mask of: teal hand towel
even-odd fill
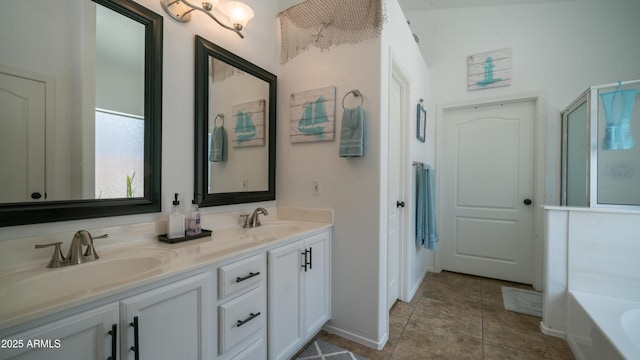
[[[435,206],[435,193],[434,170],[418,166],[416,172],[416,244],[430,250],[434,250],[439,239],[437,229]]]
[[[214,128],[213,133],[210,149],[209,157],[209,161],[214,162],[223,162],[227,160],[227,138],[226,131],[223,126],[219,126]]]
[[[365,121],[362,107],[360,106],[353,108],[348,108],[343,111],[340,139],[339,156],[342,157],[363,157],[365,150]]]
[[[426,189],[426,180],[424,176],[425,172],[423,167],[424,166],[420,165],[416,167],[416,217],[415,221],[416,227],[416,246],[424,246],[426,237],[426,224],[425,217],[426,195],[425,197]]]
[[[425,200],[426,204],[425,208],[426,216],[426,237],[424,247],[430,250],[434,250],[439,239],[437,230],[436,215],[435,188],[434,171],[431,169],[426,169],[426,198]]]

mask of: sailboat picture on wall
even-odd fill
[[[318,141],[329,141],[334,140],[335,116],[335,86],[328,87],[305,91],[291,94],[290,105],[290,139],[291,143],[309,142]]]
[[[265,101],[264,99],[231,106],[234,122],[232,142],[234,147],[264,146],[265,142],[264,124],[265,116]]]

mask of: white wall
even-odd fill
[[[382,36],[381,57],[381,114],[389,114],[389,91],[392,68],[395,64],[405,78],[410,81],[408,92],[408,118],[404,120],[406,155],[406,163],[401,165],[405,181],[403,199],[406,205],[403,211],[405,223],[405,242],[403,246],[405,260],[403,264],[405,276],[401,300],[410,301],[427,270],[435,270],[435,253],[415,244],[415,215],[416,211],[415,170],[411,161],[417,161],[432,166],[433,171],[437,171],[435,167],[435,112],[429,88],[429,71],[417,45],[414,40],[403,13],[396,1],[390,1],[386,3],[387,19]],[[427,114],[426,140],[423,144],[417,138],[417,104],[423,98]],[[381,159],[382,167],[382,197],[386,197],[387,181],[388,157],[383,155]],[[394,126],[399,119],[389,118],[382,126],[382,133],[387,135],[389,126]],[[387,205],[392,206],[383,201],[379,215],[386,220]],[[385,239],[386,227],[381,232],[381,237]],[[386,154],[388,147],[384,147],[381,153]]]
[[[333,209],[335,217],[333,244],[333,282],[332,319],[326,329],[374,348],[382,348],[388,337],[386,302],[387,171],[388,129],[389,124],[388,91],[390,75],[390,49],[412,82],[409,93],[411,108],[406,124],[409,162],[403,165],[408,181],[413,184],[410,160],[427,161],[433,160],[433,122],[428,129],[428,145],[421,144],[415,138],[415,107],[419,98],[428,99],[428,71],[419,53],[396,1],[387,1],[387,18],[381,39],[370,40],[354,45],[341,45],[324,52],[312,47],[280,67],[278,97],[278,171],[277,190],[279,206],[296,206]],[[337,113],[335,141],[291,144],[289,140],[289,97],[291,93],[324,87],[336,86]],[[363,95],[366,124],[366,155],[361,158],[338,158],[343,95],[353,89],[359,89]],[[405,265],[409,274],[407,287],[415,288],[426,267],[426,251],[415,247],[411,240],[411,247],[407,246],[408,259]],[[312,193],[312,180],[320,180],[321,193],[318,197]],[[406,210],[408,225],[413,214],[411,205]],[[407,195],[414,194],[407,185]],[[413,204],[413,198],[404,201]]]
[[[510,97],[520,94],[542,93],[546,95],[546,145],[544,184],[544,204],[559,204],[559,199],[560,111],[588,87],[593,85],[640,78],[640,48],[637,44],[637,36],[640,32],[640,3],[636,0],[614,0],[610,1],[579,0],[573,1],[507,6],[492,6],[407,12],[412,29],[420,38],[420,48],[431,71],[431,91],[433,103],[438,105]],[[513,59],[512,85],[504,87],[468,92],[466,87],[467,59],[469,55],[508,47],[512,49]],[[541,270],[537,270],[533,277],[541,281]],[[537,238],[535,246],[540,249],[542,238]],[[543,229],[539,228],[535,231],[541,235]],[[536,264],[536,268],[541,269],[541,264]]]
[[[166,14],[157,0],[135,0],[140,4],[164,17],[163,69],[162,186],[162,213],[145,214],[19,226],[0,228],[0,240],[33,236],[84,229],[90,229],[163,220],[171,208],[173,193],[181,193],[182,205],[187,207],[194,191],[194,74],[195,34],[199,35],[265,69],[273,73],[277,71],[277,25],[276,21],[277,5],[270,1],[244,0],[255,12],[255,18],[244,28],[245,39],[240,39],[238,35],[222,28],[202,13],[194,13],[191,22],[185,24],[175,21]],[[242,205],[202,208],[203,213],[216,213],[242,208],[251,209],[257,207],[256,203]],[[48,32],[41,30],[40,35]]]

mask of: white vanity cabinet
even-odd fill
[[[208,351],[209,323],[213,320],[209,315],[211,286],[209,272],[199,274],[123,299],[83,312],[51,322],[17,334],[1,338],[8,344],[16,344],[12,349],[0,348],[0,359],[85,359],[89,360],[120,359],[202,359],[209,358]]]
[[[149,291],[120,301],[121,347],[121,359],[140,359],[144,360],[161,359],[202,359],[206,358],[208,342],[209,300],[210,291],[209,273],[202,273]]]
[[[7,337],[2,337],[2,348],[0,348],[0,359],[9,359],[13,360],[24,359],[34,360],[101,359],[107,359],[117,356],[117,338],[113,336],[118,333],[119,311],[118,303],[113,303],[78,314]],[[116,332],[112,332],[115,324]]]
[[[329,320],[331,315],[330,305],[331,262],[330,232],[327,230],[301,240],[268,251],[268,279],[269,287],[268,291],[269,331],[269,359],[288,359],[293,355]]]
[[[218,268],[218,359],[249,360],[265,360],[267,349],[267,308],[266,285],[266,256],[264,251],[257,254],[239,259],[234,259]]]

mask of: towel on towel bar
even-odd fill
[[[361,106],[356,106],[358,107],[344,109],[341,128],[339,154],[340,157],[361,157],[364,155],[365,147],[365,123],[363,111]]]
[[[416,241],[417,245],[422,246],[430,250],[435,250],[436,243],[438,242],[438,237],[436,225],[435,202],[435,191],[433,170],[420,165],[416,167],[416,194],[417,198],[416,213]]]
[[[209,161],[214,162],[223,162],[227,160],[227,138],[226,131],[223,126],[219,126],[214,128],[212,137],[210,147]]]

